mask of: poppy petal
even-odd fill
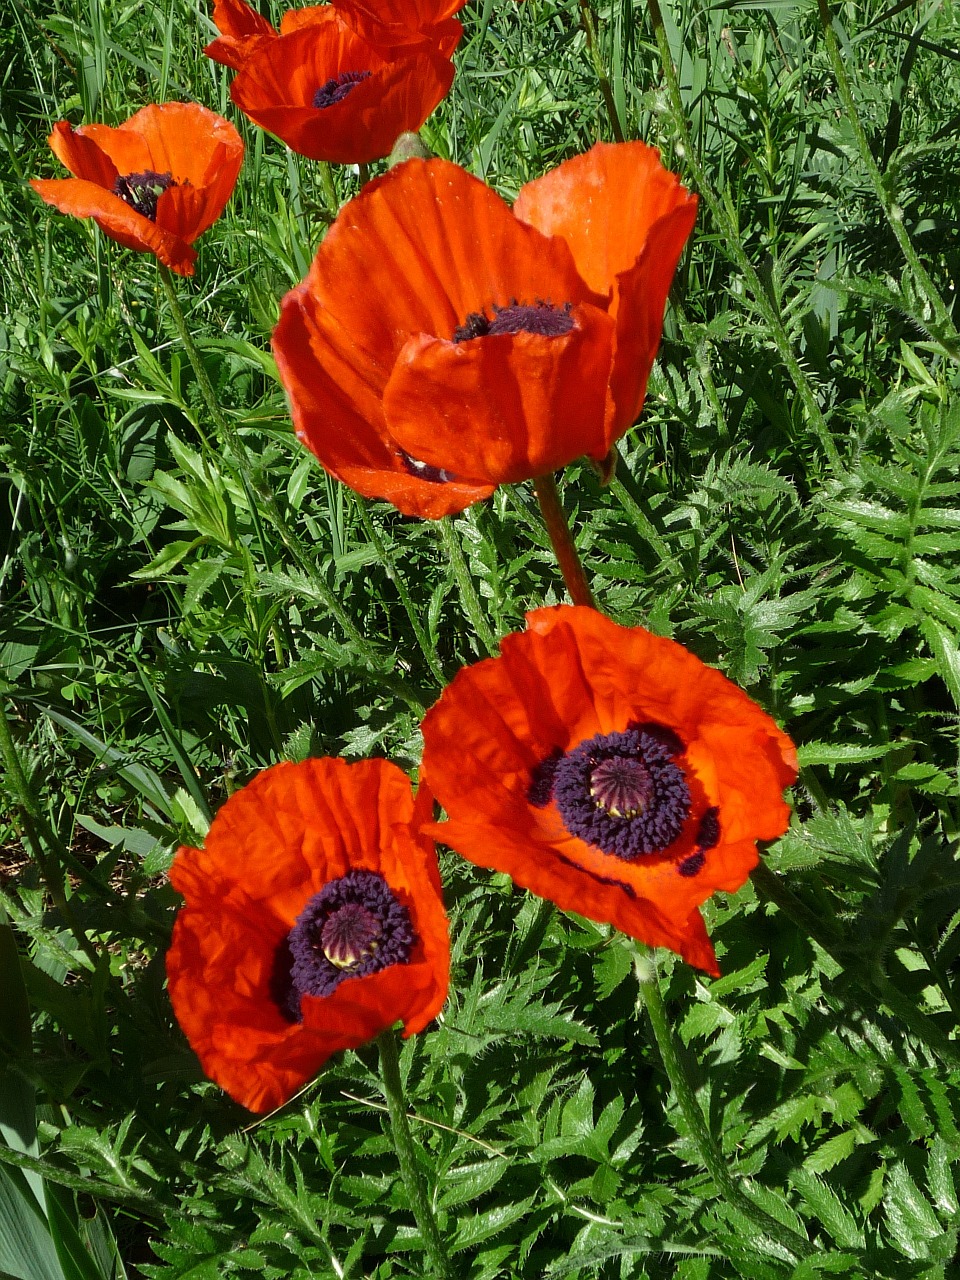
[[[576,324],[570,332],[552,336],[526,332],[487,336],[456,343],[421,335],[409,340],[398,357],[383,396],[387,427],[401,447],[436,467],[454,467],[459,474],[496,484],[517,482],[561,467],[580,451],[601,459],[610,448],[602,429],[612,353],[613,320],[604,312],[585,304],[570,313]]]
[[[223,36],[241,38],[253,36],[271,36],[277,34],[270,22],[243,0],[214,0],[212,18],[215,25]]]
[[[617,339],[611,390],[613,406],[612,438],[616,438],[636,420],[642,406],[647,380],[660,344],[664,309],[676,267],[696,218],[697,201],[660,162],[658,151],[640,142],[597,145],[522,188],[514,207],[515,215],[547,234],[562,236],[571,248],[579,271],[592,288],[611,297],[610,309],[617,322]]]
[[[273,766],[229,799],[215,817],[203,850],[181,848],[171,869],[171,881],[187,900],[177,919],[166,965],[175,1013],[207,1073],[246,1107],[261,1112],[284,1103],[334,1052],[361,1045],[400,1019],[407,1035],[422,1029],[440,1011],[448,990],[449,942],[433,846],[418,830],[430,795],[414,802],[407,776],[386,761],[347,762],[327,759]],[[278,962],[288,935],[306,906],[329,885],[358,872],[372,872],[409,914],[413,940],[407,959],[362,976],[342,978],[329,995],[300,997],[302,1021],[293,1022],[278,998]]]
[[[55,125],[48,139],[49,145],[59,160],[75,177],[93,182],[108,189],[112,188],[120,172],[107,153],[97,144],[95,127],[75,129],[65,120]]]
[[[278,33],[265,18],[242,0],[214,0],[213,21],[221,35],[204,47],[203,53],[212,60],[238,70],[244,62],[263,41],[275,39]]]
[[[452,48],[442,47],[440,51],[449,57],[462,33],[462,25],[452,17],[464,6],[465,0],[377,0],[377,4],[365,3],[361,0],[334,0],[334,5],[345,21],[363,38],[383,48],[396,48],[421,43],[425,38],[444,46],[455,32],[455,37]]]
[[[280,24],[280,35],[287,35],[308,26],[314,26],[329,22],[343,26],[343,21],[337,9],[331,4],[324,4],[296,10],[288,10],[282,16]]]
[[[177,183],[187,183],[199,187],[211,187],[221,201],[221,211],[234,187],[243,160],[243,144],[233,124],[197,103],[170,103],[147,105],[117,128],[116,133],[124,137],[130,135],[141,139],[147,150],[146,167],[159,174],[170,173]],[[131,172],[118,165],[122,174]]]
[[[676,643],[637,628],[623,628],[590,608],[560,606],[528,613],[528,631],[504,638],[500,656],[462,670],[425,717],[422,775],[448,813],[448,823],[428,824],[424,829],[476,863],[508,872],[516,881],[565,908],[611,924],[652,945],[668,945],[697,966],[716,973],[715,960],[696,910],[717,888],[730,891],[742,885],[757,860],[756,840],[774,838],[785,830],[790,816],[781,793],[796,778],[796,753],[790,740],[746,694]],[[603,744],[620,740],[648,732],[646,761],[669,758],[669,786],[679,773],[686,802],[668,836],[649,851],[629,856],[606,850],[572,823],[549,784],[541,787],[545,763],[556,772],[586,744],[590,753],[590,791],[582,796],[588,814],[597,814]],[[613,813],[624,829],[657,799],[648,791],[635,810]]]
[[[612,436],[617,438],[636,421],[642,408],[648,379],[661,342],[664,310],[677,265],[694,224],[696,205],[694,201],[659,219],[651,228],[639,260],[633,268],[620,274],[615,284],[612,311],[616,318],[616,344],[610,388],[613,407]]]
[[[639,141],[616,144],[597,143],[587,152],[572,158],[522,188],[513,207],[515,215],[547,235],[560,235],[571,248],[579,273],[597,293],[610,296],[619,275],[635,267],[653,225],[680,208],[695,213],[697,201],[661,163],[658,150]]]
[[[161,228],[128,206],[117,196],[92,182],[79,179],[59,179],[45,180],[33,179],[30,185],[44,201],[65,213],[82,218],[92,217],[108,236],[128,248],[152,253],[174,272],[186,276],[193,275],[196,252],[178,236]]]

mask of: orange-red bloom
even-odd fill
[[[370,44],[344,23],[330,6],[320,22],[311,20],[274,39],[259,38],[231,85],[231,100],[256,123],[283,139],[293,150],[312,159],[343,163],[365,163],[388,155],[400,133],[418,130],[449,90],[455,72],[451,60],[429,45],[398,52]]]
[[[523,188],[513,210],[483,183],[443,160],[408,160],[371,184],[342,210],[320,247],[305,282],[285,296],[273,344],[298,435],[330,472],[366,496],[386,498],[406,514],[435,518],[461,510],[504,484],[556,470],[583,453],[599,461],[637,418],[660,339],[664,307],[675,267],[695,220],[696,201],[660,163],[657,151],[636,142],[598,145]]]
[[[418,832],[433,803],[424,787],[414,800],[408,779],[394,764],[381,760],[352,763],[327,758],[270,767],[228,800],[214,819],[203,850],[181,847],[171,868],[170,880],[187,901],[176,922],[166,965],[174,1012],[208,1075],[245,1106],[259,1113],[283,1104],[333,1053],[363,1044],[402,1019],[406,1036],[423,1029],[442,1007],[448,990],[449,941],[434,847]]]
[[[75,177],[68,179],[32,180],[31,185],[44,201],[73,216],[92,217],[107,235],[126,247],[154,254],[165,266],[182,275],[193,275],[196,253],[191,244],[220,216],[234,188],[243,159],[243,143],[231,123],[196,103],[168,103],[147,106],[116,128],[94,123],[75,129],[67,122],[58,122],[48,140],[53,151]]]
[[[670,947],[695,966],[717,974],[715,954],[697,907],[716,891],[740,888],[758,860],[756,841],[773,839],[787,828],[790,813],[781,793],[797,777],[797,754],[790,740],[745,693],[678,644],[638,628],[623,628],[588,607],[556,606],[527,614],[527,631],[504,638],[500,656],[461,670],[425,717],[422,777],[448,813],[449,821],[424,828],[473,862],[510,874],[517,883],[569,910],[612,925],[648,944]]]

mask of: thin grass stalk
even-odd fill
[[[450,517],[443,517],[438,522],[442,542],[456,582],[463,610],[487,652],[492,655],[498,652],[499,647],[497,638],[488,621],[472,579],[461,545]]]
[[[696,155],[686,118],[679,84],[658,0],[646,0],[667,84],[673,124],[680,138],[686,163],[697,187],[726,243],[727,251],[742,274],[749,290],[768,327],[776,349],[800,397],[807,419],[832,467],[841,470],[840,456],[809,380],[801,367],[780,317],[743,245],[737,221],[713,186]]]
[[[564,512],[553,473],[547,473],[534,479],[533,484],[550,540],[568,592],[573,603],[597,609],[597,605],[589,585]]]
[[[733,1207],[755,1224],[764,1235],[798,1258],[811,1257],[816,1251],[813,1245],[753,1202],[732,1173],[717,1141],[709,1127],[682,1059],[665,1007],[653,958],[642,944],[634,943],[634,965],[641,1001],[645,1008],[666,1073],[702,1164],[713,1179],[721,1196]]]
[[[886,219],[896,239],[902,254],[945,336],[949,335],[955,341],[950,355],[960,360],[960,349],[956,344],[960,339],[960,332],[947,309],[939,291],[920,260],[903,220],[903,214],[885,183],[870,146],[856,103],[832,21],[832,16],[827,0],[816,0],[828,55],[847,119],[851,126],[859,155]]]
[[[400,1166],[402,1176],[416,1221],[422,1237],[433,1274],[441,1280],[453,1280],[454,1273],[435,1218],[417,1162],[413,1138],[410,1130],[399,1067],[396,1033],[391,1027],[377,1038],[385,1097],[387,1102],[394,1145]]]
[[[47,849],[58,851],[60,842],[46,821],[24,771],[12,733],[5,698],[0,697],[0,758],[3,762],[6,775],[12,785],[20,810],[26,841],[52,900],[81,950],[95,968],[98,962],[97,952],[77,920],[65,892],[62,878],[53,860],[48,856]]]
[[[588,50],[601,91],[614,137],[617,142],[625,142],[625,134],[608,76],[599,50],[594,13],[588,0],[579,0],[581,25],[585,34]]]

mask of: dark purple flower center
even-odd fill
[[[445,469],[438,468],[414,458],[403,450],[399,449],[399,455],[405,470],[413,477],[432,483],[446,483],[456,480],[455,474]]]
[[[137,212],[152,221],[156,219],[158,201],[161,194],[170,188],[178,185],[170,172],[160,174],[150,170],[118,176],[111,190]]]
[[[624,731],[594,736],[567,753],[552,752],[533,772],[528,797],[531,803],[543,808],[553,798],[568,831],[603,852],[627,859],[664,851],[679,835],[692,807],[690,793],[682,768],[672,760],[684,747],[673,731],[658,725],[642,725]]]
[[[276,955],[270,993],[284,1014],[292,1021],[301,1021],[301,996],[328,996],[347,978],[364,976],[408,960],[415,938],[409,913],[380,874],[358,869],[330,882],[307,902]]]
[[[492,321],[482,312],[470,312],[462,325],[458,326],[453,335],[453,342],[458,343],[480,337],[526,332],[548,337],[559,336],[575,328],[569,301],[558,307],[542,300],[532,304],[520,304],[515,301],[506,307],[493,306],[494,315]]]
[[[327,81],[318,88],[314,95],[312,104],[314,108],[323,109],[336,104],[345,99],[356,86],[372,74],[370,70],[343,72]]]

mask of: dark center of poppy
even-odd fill
[[[447,483],[453,481],[457,478],[455,474],[445,469],[438,468],[414,458],[403,450],[399,449],[399,455],[405,470],[413,477],[433,483]]]
[[[415,938],[409,913],[380,874],[359,869],[328,883],[307,902],[276,954],[270,992],[283,1013],[292,1021],[301,1021],[301,996],[328,996],[347,978],[364,976],[408,960]]]
[[[554,799],[567,831],[603,852],[627,859],[664,851],[679,835],[692,807],[690,793],[682,768],[672,759],[684,749],[676,735],[659,725],[641,725],[622,732],[597,735],[564,754],[552,753],[533,772],[528,796],[531,802],[541,808]]]
[[[527,332],[549,337],[559,336],[575,328],[569,301],[558,307],[542,300],[532,304],[520,304],[515,301],[506,307],[493,306],[494,315],[492,321],[482,312],[470,312],[462,325],[458,326],[453,335],[453,342],[458,343],[480,337]]]
[[[156,219],[158,202],[161,194],[170,188],[178,185],[170,172],[161,174],[150,170],[118,176],[112,189],[114,194],[118,196],[137,212],[152,221]]]
[[[369,70],[343,72],[327,81],[318,88],[314,95],[312,104],[314,108],[323,109],[341,102],[357,85],[372,74]]]

